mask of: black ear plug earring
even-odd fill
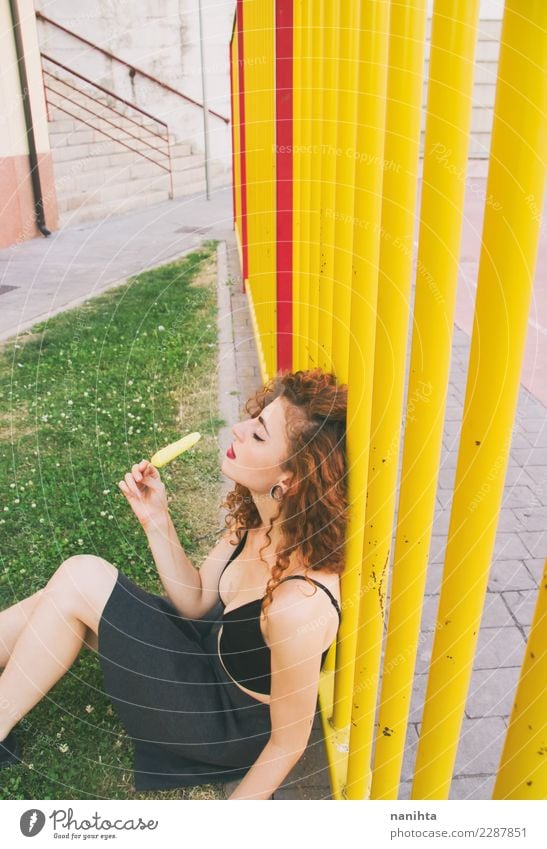
[[[279,484],[277,484],[272,486],[269,493],[272,498],[277,501],[281,501],[283,497],[283,487]],[[282,490],[281,491],[281,495],[278,496],[274,494],[274,490],[278,489]]]

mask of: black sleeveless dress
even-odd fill
[[[190,619],[179,614],[167,598],[143,590],[119,570],[117,580],[103,611],[98,628],[98,654],[106,691],[133,743],[133,779],[136,790],[163,790],[214,782],[222,783],[243,778],[259,756],[271,736],[270,707],[243,692],[226,673],[218,656],[217,642],[224,606],[221,601],[202,619]],[[243,540],[234,549],[228,562],[235,558],[242,548]]]

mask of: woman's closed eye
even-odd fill
[[[253,437],[258,440],[260,441],[264,441],[264,439],[263,439],[256,434],[253,434]]]

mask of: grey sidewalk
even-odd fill
[[[226,242],[224,285],[229,291],[218,292],[223,306],[220,318],[223,351],[233,348],[231,357],[220,357],[222,399],[229,421],[241,412],[243,403],[259,386],[260,374],[246,296],[241,291],[241,278],[233,231],[231,188],[215,191],[210,202],[201,196],[171,201],[125,216],[60,232],[0,252],[0,285],[16,287],[1,295],[0,339],[11,337],[31,324],[124,281],[125,277],[179,256],[211,237]],[[450,795],[452,799],[490,799],[547,548],[547,409],[521,386],[493,560],[489,576],[487,596]],[[455,326],[442,455],[419,650],[399,799],[409,798],[437,606],[455,470],[470,340],[468,335]],[[307,752],[274,795],[274,799],[329,799],[330,790],[319,718],[317,714]],[[229,306],[232,321],[225,322]]]
[[[179,257],[209,238],[223,239],[232,234],[232,188],[225,187],[212,191],[212,200],[206,201],[203,194],[173,200],[124,215],[84,224],[54,232],[48,238],[37,238],[0,251],[0,341],[28,327],[101,292],[148,268]]]

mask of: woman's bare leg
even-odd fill
[[[34,610],[45,587],[30,596],[0,612],[0,671],[4,669],[10,657],[16,642]],[[97,635],[88,627],[83,646],[97,652],[98,648]]]
[[[14,645],[9,659],[0,677],[0,740],[4,739],[15,724],[37,704],[72,665],[79,653],[89,630],[96,635],[102,612],[117,579],[118,569],[101,558],[90,555],[77,555],[62,563],[40,595],[32,613]]]
[[[16,642],[27,623],[44,589],[38,591],[19,602],[0,612],[0,668],[5,668]]]

